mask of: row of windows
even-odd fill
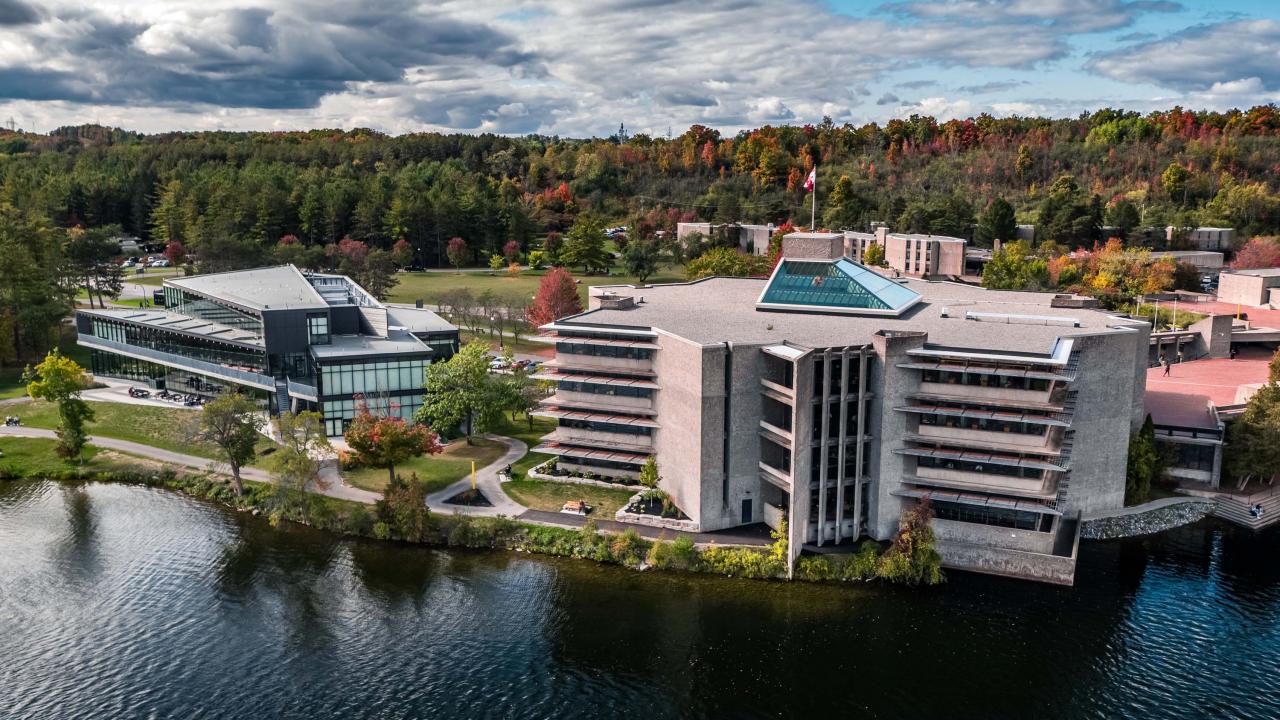
[[[1028,479],[1042,479],[1042,471],[1038,469],[1025,467],[946,458],[920,457],[916,459],[918,468],[927,468],[942,469]]]
[[[261,336],[263,329],[261,318],[245,312],[231,308],[195,294],[173,287],[164,287],[164,293],[166,310],[244,330]]]
[[[92,328],[94,336],[137,347],[145,348],[248,371],[262,373],[266,367],[264,354],[252,351],[231,349],[229,346],[200,338],[149,327],[114,322],[94,318]]]
[[[839,396],[841,389],[841,384],[843,369],[843,358],[832,358],[830,370],[826,370],[826,374],[830,375],[830,386],[828,394]],[[857,392],[859,384],[859,376],[861,369],[861,361],[858,356],[849,357],[849,365],[847,383],[844,388],[846,394],[852,394]],[[819,397],[823,396],[825,361],[821,358],[814,360],[814,395]]]
[[[561,341],[556,343],[556,348],[558,352],[582,355],[628,359],[646,360],[652,358],[653,353],[652,349],[621,346],[586,344]]]
[[[596,384],[565,380],[561,380],[558,384],[559,390],[625,397],[652,398],[652,389],[629,386]]]
[[[1009,421],[983,418],[965,417],[946,415],[920,415],[920,425],[947,427],[994,432],[1004,432],[1036,436],[1044,436],[1047,426],[1016,421]]]
[[[1042,532],[1049,532],[1052,528],[1053,516],[1031,512],[942,501],[934,501],[932,505],[934,516],[939,519]]]
[[[1031,378],[1002,375],[994,375],[979,373],[966,373],[954,371],[930,370],[924,370],[922,379],[927,382],[1010,389],[1041,391],[1048,390],[1050,381],[1042,378]]]
[[[358,393],[368,394],[421,388],[425,380],[425,371],[429,361],[425,359],[381,361],[321,366],[320,371],[321,384],[319,390],[322,395],[346,395]]]
[[[422,395],[410,395],[391,398],[383,398],[371,397],[365,400],[338,400],[324,401],[321,405],[327,434],[331,436],[342,435],[356,415],[361,401],[373,414],[381,416],[401,417],[408,422],[412,422],[414,414],[422,405]]]
[[[573,420],[561,418],[558,427],[630,434],[635,435],[648,436],[652,435],[652,428],[645,426],[594,421]]]
[[[642,462],[633,463],[587,458],[575,457],[566,455],[561,458],[561,462],[570,464],[616,470],[624,470],[635,471]]]
[[[1216,450],[1216,446],[1158,442],[1159,448],[1168,455],[1170,465],[1176,468],[1199,471],[1213,472]]]

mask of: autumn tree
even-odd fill
[[[442,451],[435,434],[425,425],[407,423],[400,417],[374,415],[362,401],[358,406],[357,413],[344,434],[344,439],[361,464],[376,467],[387,467],[390,481],[395,479],[395,466],[415,457],[438,454]]]
[[[56,404],[59,418],[56,434],[59,439],[56,450],[59,456],[69,459],[79,459],[87,440],[86,423],[93,420],[95,415],[92,409],[79,393],[89,385],[89,379],[84,370],[73,360],[64,356],[55,348],[26,377],[28,396]]]
[[[171,240],[166,245],[163,254],[172,266],[180,266],[186,259],[186,251],[184,246],[180,240]]]
[[[869,266],[885,266],[885,250],[883,245],[877,242],[869,245],[863,254],[862,264]]]
[[[252,400],[238,393],[228,393],[206,403],[201,412],[196,439],[217,446],[228,464],[232,477],[232,486],[236,495],[243,494],[243,485],[240,470],[256,456],[255,446],[261,437],[260,430],[263,424],[263,418]]]
[[[507,265],[516,264],[519,259],[520,253],[520,245],[516,240],[510,240],[503,247],[502,257]]]
[[[461,268],[466,262],[468,254],[468,247],[466,241],[460,237],[453,237],[449,242],[447,247],[446,254],[450,264],[454,266],[456,271],[461,275]]]
[[[1169,197],[1182,205],[1186,205],[1188,182],[1190,174],[1186,168],[1176,162],[1171,162],[1161,175],[1161,185]]]
[[[533,303],[529,308],[527,315],[529,323],[536,328],[564,317],[582,312],[583,308],[574,279],[568,271],[562,268],[553,268],[541,278]]]
[[[1237,269],[1254,269],[1280,267],[1280,238],[1270,237],[1253,237],[1237,252],[1230,268]]]
[[[1272,479],[1280,470],[1280,385],[1273,381],[1264,385],[1250,398],[1241,416],[1228,425],[1228,430],[1225,456],[1229,473],[1238,479],[1241,488],[1252,478]]]

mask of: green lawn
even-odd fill
[[[545,270],[525,271],[513,276],[504,271],[492,274],[488,271],[464,270],[461,274],[432,272],[428,273],[401,273],[396,276],[400,281],[389,293],[390,302],[409,303],[422,298],[427,304],[435,304],[443,293],[465,287],[477,295],[487,290],[500,295],[520,295],[531,299],[536,292],[541,278]],[[580,281],[579,293],[585,304],[588,287],[598,285],[633,284],[637,282],[635,278],[621,274],[616,268],[613,276],[592,275],[586,276],[575,273],[574,277]],[[662,266],[658,273],[647,280],[649,284],[680,282],[684,279],[683,268],[675,266]]]
[[[473,445],[467,445],[464,439],[455,440],[442,454],[417,458],[396,467],[397,474],[405,478],[416,472],[419,480],[426,484],[429,492],[435,492],[470,474],[473,459],[477,470],[496,461],[505,451],[505,446],[500,443],[482,438],[476,438]],[[387,483],[388,473],[387,468],[361,468],[356,470],[344,471],[343,475],[350,484],[371,491],[381,491]]]
[[[528,422],[522,418],[513,423],[506,419],[494,432],[498,434],[523,440],[530,449],[541,443],[541,438],[555,429],[557,425],[556,419],[535,416],[531,430]],[[553,456],[545,454],[529,452],[520,460],[512,464],[512,475],[521,479],[528,470]]]
[[[13,437],[0,436],[0,477],[37,477],[60,476],[69,470],[98,471],[124,470],[141,471],[154,471],[159,469],[159,464],[144,459],[88,445],[83,450],[81,461],[69,462],[57,456],[55,449],[57,441],[52,439]]]
[[[574,484],[532,480],[515,480],[503,485],[504,491],[515,501],[530,508],[554,512],[559,511],[566,501],[575,500],[585,500],[593,509],[591,517],[612,519],[616,511],[624,505],[635,491],[606,488],[584,484]]]
[[[198,410],[94,401],[89,404],[97,417],[88,427],[89,434],[141,443],[167,450],[213,459],[221,458],[220,451],[211,444],[192,441],[192,437],[200,414]],[[23,425],[39,428],[56,429],[58,422],[56,405],[42,401],[31,401],[6,407],[6,414],[20,415]],[[259,452],[273,447],[274,443],[264,436],[258,444]]]

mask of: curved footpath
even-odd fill
[[[585,524],[588,517],[530,509],[512,500],[501,487],[499,471],[521,459],[527,453],[527,445],[518,439],[489,434],[486,438],[507,445],[507,451],[496,461],[476,471],[476,485],[493,505],[488,507],[473,507],[449,504],[445,500],[470,488],[471,478],[467,476],[428,496],[427,505],[434,512],[475,516],[507,516],[527,523],[575,529]],[[711,533],[691,533],[618,522],[611,519],[596,519],[599,530],[618,534],[632,528],[646,539],[668,539],[689,534],[696,543],[763,547],[772,542],[766,533],[728,530]],[[167,450],[135,442],[91,435],[87,440],[92,445],[170,464],[227,474],[225,464],[211,459]],[[381,498],[380,494],[344,484],[334,462],[325,462],[320,471],[323,487],[309,487],[311,491],[343,500],[372,504]],[[0,436],[26,437],[56,439],[55,431],[40,428],[0,426]],[[247,466],[240,471],[243,479],[274,484],[274,479],[266,470]]]

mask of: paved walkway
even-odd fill
[[[212,470],[221,474],[230,474],[226,464],[207,458],[167,450],[131,441],[90,435],[88,442],[96,447],[118,451],[167,464],[177,465],[200,470]],[[320,487],[312,486],[310,490],[332,497],[371,504],[381,498],[379,494],[343,484],[336,468],[330,461],[321,467],[320,476],[324,486]],[[6,436],[56,439],[56,432],[41,428],[0,426],[0,436]],[[253,467],[241,468],[241,477],[246,480],[274,484],[275,480],[266,470]]]
[[[469,475],[428,496],[427,505],[434,512],[450,514],[455,513],[477,516],[495,516],[502,515],[515,518],[528,509],[510,499],[502,489],[498,475],[499,471],[521,459],[528,451],[527,445],[518,439],[489,434],[483,437],[507,445],[506,453],[494,462],[476,471],[476,486],[492,504],[492,507],[474,507],[450,504],[444,501],[471,488],[471,479]]]

